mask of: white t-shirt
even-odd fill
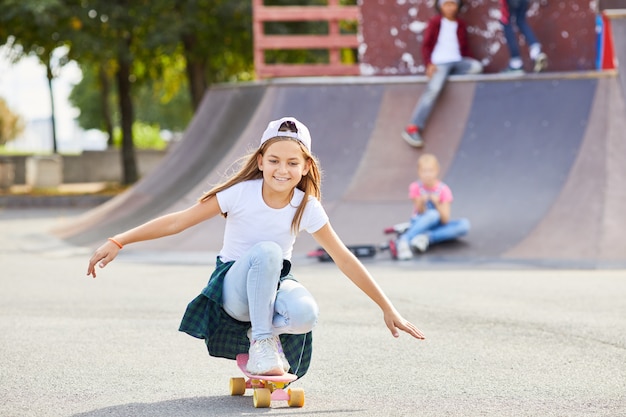
[[[283,258],[289,260],[292,254],[293,247],[296,237],[291,231],[291,224],[295,214],[304,196],[304,192],[296,188],[290,204],[280,209],[270,208],[264,201],[262,195],[262,178],[238,183],[227,189],[217,193],[217,200],[222,211],[227,214],[223,245],[220,254],[222,261],[226,262],[238,259],[254,245],[263,241],[271,241],[276,243],[283,249]],[[310,196],[300,224],[300,231],[305,230],[309,233],[314,233],[324,226],[328,221],[328,217],[319,200]]]
[[[461,61],[462,59],[457,33],[458,26],[458,22],[442,18],[440,30],[437,41],[431,56],[431,61],[434,65]]]

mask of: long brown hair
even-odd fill
[[[239,166],[239,169],[223,183],[217,185],[209,191],[203,194],[199,199],[200,202],[206,201],[214,196],[219,192],[241,182],[263,178],[263,173],[258,167],[257,155],[263,156],[270,145],[276,142],[285,140],[294,141],[298,143],[303,154],[304,160],[310,164],[310,168],[307,174],[303,176],[296,187],[305,193],[301,203],[297,209],[291,225],[291,229],[294,236],[298,233],[302,217],[310,195],[321,201],[321,177],[322,173],[317,159],[301,142],[289,137],[278,136],[265,142],[256,150],[241,158],[233,164],[234,167]],[[221,213],[225,218],[228,213]]]

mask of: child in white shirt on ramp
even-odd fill
[[[476,74],[484,71],[481,63],[472,57],[467,38],[467,27],[464,21],[457,17],[460,5],[460,0],[437,0],[437,4],[440,14],[431,18],[425,31],[422,46],[423,61],[426,68],[426,75],[429,79],[426,90],[422,95],[413,112],[410,122],[402,133],[402,138],[410,145],[414,147],[422,147],[424,143],[422,132],[439,96],[445,85],[449,76],[453,74]]]

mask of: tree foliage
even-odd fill
[[[57,70],[67,63],[67,57],[63,55],[54,55],[55,51],[67,44],[67,40],[70,35],[69,17],[62,0],[32,0],[28,1],[12,0],[0,0],[0,44],[8,46],[11,50],[13,58],[17,60],[26,55],[36,56],[42,64],[46,67],[52,111],[52,127],[53,151],[57,152],[57,147],[52,80]]]
[[[4,145],[21,134],[24,128],[23,120],[16,114],[11,111],[4,99],[0,98],[0,145]]]
[[[113,132],[118,129],[122,132],[122,154],[125,182],[130,183],[136,179],[133,148],[133,124],[136,120],[163,129],[182,130],[198,107],[208,86],[216,82],[251,80],[253,76],[252,13],[250,0],[185,0],[174,2],[166,0],[0,0],[0,44],[8,45],[15,53],[16,58],[26,55],[35,55],[47,66],[50,78],[54,76],[54,70],[69,60],[76,60],[83,71],[83,79],[72,93],[71,100],[80,110],[79,123],[85,128],[96,128],[108,132],[112,144]],[[311,33],[321,29],[310,23],[301,22],[293,27],[278,24],[273,30],[279,33],[305,30]],[[292,57],[297,62],[324,60],[311,51]],[[294,0],[303,4],[326,4],[323,0]],[[53,52],[62,45],[66,53],[53,59]],[[290,4],[288,0],[273,0],[276,5]]]
[[[168,88],[163,80],[150,80],[136,87],[133,96],[133,103],[135,110],[135,120],[158,127],[161,130],[169,130],[175,132],[183,132],[193,115],[188,89],[184,87],[187,81],[182,79],[180,88]],[[80,109],[80,113],[77,119],[79,125],[84,129],[96,129],[109,132],[106,119],[119,120],[120,116],[118,107],[114,104],[119,101],[115,90],[104,93],[99,69],[86,66],[82,68],[83,78],[72,90],[69,99],[73,106]],[[111,113],[110,117],[103,116],[107,110]],[[113,134],[115,124],[109,133]]]

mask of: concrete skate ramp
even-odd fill
[[[376,117],[383,87],[379,85],[342,85],[335,81],[327,85],[277,84],[264,83],[250,86],[217,87],[209,91],[183,139],[155,171],[126,193],[87,213],[69,227],[54,231],[57,235],[75,244],[94,245],[111,235],[144,222],[158,215],[188,207],[205,191],[221,180],[232,162],[258,144],[260,136],[268,121],[286,115],[293,115],[305,121],[314,134],[313,152],[322,160],[339,161],[327,173],[323,193],[328,202],[339,200],[359,163]],[[172,249],[181,250],[220,249],[222,218],[215,219],[192,231],[160,241],[143,244],[142,248]]]
[[[494,76],[452,79],[444,91],[425,132],[427,144],[422,151],[411,148],[398,137],[426,83],[423,77],[300,79],[239,87],[212,88],[182,141],[153,173],[124,195],[86,214],[74,226],[56,232],[70,242],[91,246],[100,244],[106,237],[158,215],[190,206],[204,190],[219,181],[231,162],[256,145],[267,121],[287,114],[300,118],[309,126],[313,136],[313,152],[319,157],[324,173],[323,200],[335,229],[347,244],[383,243],[382,228],[408,219],[412,207],[407,198],[408,184],[416,177],[415,163],[421,152],[433,152],[440,158],[444,179],[454,191],[453,217],[467,217],[473,225],[470,234],[459,241],[438,245],[415,259],[424,262],[515,262],[562,266],[609,266],[626,262],[626,247],[618,233],[626,229],[625,196],[624,102],[619,77],[609,74],[550,74],[517,78]],[[216,218],[176,236],[133,245],[132,251],[219,251],[224,219]],[[299,238],[294,253],[297,257],[317,245],[306,233]]]
[[[215,88],[206,93],[198,113],[208,116],[194,118],[187,130],[181,143],[176,144],[155,172],[144,178],[128,191],[84,215],[67,228],[55,231],[58,236],[76,244],[92,244],[99,241],[103,238],[142,223],[168,210],[174,204],[185,197],[191,185],[202,181],[232,147],[232,143],[240,136],[246,123],[257,108],[264,91],[258,86],[237,89]]]

